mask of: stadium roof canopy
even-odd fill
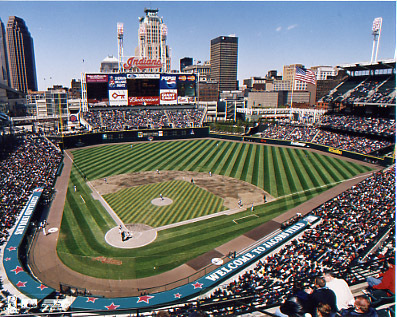
[[[370,63],[372,62],[364,62],[348,64],[337,65],[337,68],[343,69],[347,71],[363,71],[367,70],[386,69],[388,68],[395,69],[396,65],[396,59],[388,59],[386,60],[381,60],[376,62]]]

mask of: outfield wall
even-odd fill
[[[182,128],[176,129],[138,130],[114,131],[94,133],[76,134],[62,137],[64,138],[58,137],[53,138],[58,142],[63,143],[63,149],[73,148],[101,144],[114,143],[159,140],[189,139],[192,138],[204,138],[209,136],[209,127],[200,127],[198,128]]]

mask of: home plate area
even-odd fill
[[[138,248],[149,244],[154,241],[157,237],[157,231],[156,229],[144,224],[127,224],[123,226],[120,233],[120,226],[114,227],[107,232],[105,236],[105,241],[110,245],[114,247],[127,249],[130,248]]]

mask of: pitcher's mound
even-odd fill
[[[114,227],[107,232],[105,236],[105,241],[110,245],[114,247],[121,248],[138,248],[149,244],[154,241],[157,237],[157,231],[156,229],[144,224],[126,224],[125,227],[129,230],[125,233],[124,242],[119,231],[119,226]]]
[[[165,197],[162,198],[164,199],[158,198],[151,200],[151,202],[153,205],[160,206],[164,206],[169,205],[173,203],[173,200],[169,198]]]

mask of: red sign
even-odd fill
[[[128,105],[145,105],[143,104],[150,105],[158,105],[160,102],[160,98],[158,97],[128,97]]]
[[[87,83],[98,82],[107,82],[108,80],[108,75],[98,74],[87,74],[86,77],[86,81]]]
[[[177,93],[173,92],[162,92],[160,95],[160,99],[163,101],[173,101],[177,100]]]
[[[131,69],[132,67],[136,67],[140,70],[151,68],[161,68],[162,66],[161,60],[157,59],[139,58],[134,57],[130,57],[124,65],[124,68],[127,70]]]

